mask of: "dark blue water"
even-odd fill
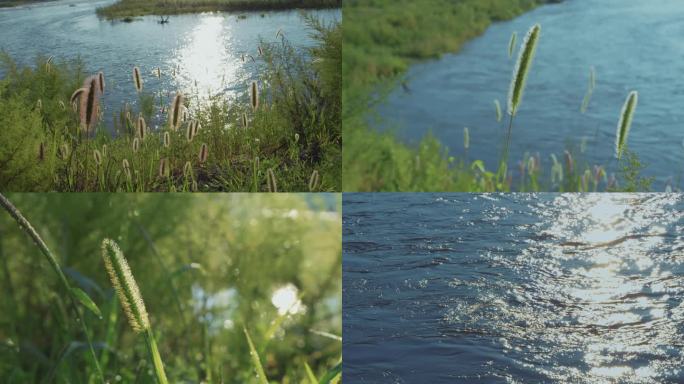
[[[343,305],[345,381],[356,383],[635,383],[684,382],[684,236],[684,196],[671,194],[521,194],[497,195],[448,194],[345,194],[343,202]]]
[[[648,166],[647,174],[656,176],[656,189],[663,190],[669,179],[678,180],[684,166],[684,107],[684,0],[567,0],[560,4],[542,6],[511,21],[493,24],[484,34],[465,45],[460,53],[416,65],[407,74],[409,94],[399,87],[379,110],[385,119],[384,128],[395,129],[405,141],[415,141],[430,131],[451,149],[452,154],[463,155],[463,127],[469,127],[471,135],[470,159],[483,159],[490,169],[496,167],[504,132],[503,122],[497,124],[493,99],[499,99],[504,109],[515,58],[508,58],[508,43],[513,30],[519,35],[518,43],[534,23],[541,23],[542,31],[537,53],[513,133],[510,165],[516,164],[525,155],[539,153],[548,179],[551,166],[550,154],[562,155],[565,148],[573,148],[576,157],[590,165],[601,164],[615,170],[612,158],[617,124],[622,106],[630,90],[638,90],[640,98],[628,144]],[[596,69],[596,88],[586,114],[579,112],[587,88],[591,65]]]
[[[110,125],[112,113],[117,112],[127,103],[137,110],[138,98],[133,83],[133,66],[140,67],[145,92],[162,95],[165,105],[169,105],[177,90],[190,97],[195,106],[202,106],[210,97],[219,95],[229,98],[234,103],[247,103],[247,84],[262,77],[263,62],[259,59],[258,50],[259,43],[271,44],[280,43],[280,32],[292,44],[301,50],[314,44],[311,33],[299,11],[215,13],[188,14],[171,16],[169,24],[159,25],[157,16],[142,17],[131,23],[113,22],[98,19],[94,10],[113,2],[109,0],[87,1],[81,0],[60,0],[26,7],[0,9],[0,50],[7,51],[19,64],[34,65],[37,55],[52,56],[57,60],[82,58],[89,73],[104,72],[107,85],[103,100],[105,122]],[[341,12],[337,10],[315,10],[310,12],[327,24],[341,20]],[[160,124],[167,118],[160,111],[155,122]],[[162,77],[156,77],[157,67],[161,70]]]

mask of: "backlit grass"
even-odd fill
[[[0,375],[3,383],[53,382],[58,383],[183,383],[310,383],[312,375],[320,383],[337,382],[341,377],[341,198],[331,194],[302,195],[230,194],[9,194],[0,204],[4,208],[14,205],[26,222],[0,208],[0,285],[4,293],[0,300]]]

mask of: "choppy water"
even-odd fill
[[[672,194],[522,194],[500,195],[441,194],[345,194],[343,218],[343,291],[345,380],[357,383],[523,383],[554,382],[583,383],[661,383],[684,382],[684,236],[684,196]]]
[[[385,127],[395,129],[404,140],[416,140],[430,131],[449,147],[453,154],[463,154],[463,127],[470,127],[471,145],[469,157],[485,160],[489,168],[496,167],[504,131],[503,123],[496,123],[493,99],[499,99],[504,107],[515,58],[508,59],[508,44],[511,33],[516,30],[520,41],[528,29],[537,21],[542,27],[542,36],[513,134],[511,164],[522,158],[525,152],[540,153],[546,172],[551,166],[550,153],[560,155],[568,145],[577,149],[586,141],[583,157],[591,164],[605,164],[614,169],[611,159],[619,113],[628,93],[632,89],[639,91],[640,99],[628,145],[649,165],[647,174],[658,176],[656,186],[662,191],[670,178],[679,179],[684,165],[684,107],[684,39],[684,2],[677,0],[567,0],[562,3],[540,7],[511,21],[492,25],[485,34],[465,45],[460,53],[414,66],[407,75],[410,94],[399,87],[380,108]],[[596,67],[597,82],[591,103],[585,116],[578,112],[588,84],[590,66]]]
[[[162,94],[169,103],[176,91],[202,99],[219,94],[235,97],[245,94],[249,82],[259,78],[258,45],[261,40],[267,43],[280,41],[276,36],[280,30],[292,44],[299,47],[313,45],[310,33],[298,11],[223,13],[208,13],[171,16],[168,24],[160,25],[156,16],[143,17],[132,23],[110,22],[98,19],[95,13],[96,8],[106,5],[112,1],[61,0],[22,8],[0,9],[0,48],[10,53],[19,63],[33,65],[37,55],[53,56],[57,59],[82,57],[89,72],[96,73],[101,70],[105,72],[107,87],[103,101],[106,121],[127,102],[134,106],[138,101],[132,79],[132,68],[137,65],[141,70],[146,91]],[[310,11],[327,23],[342,19],[340,10]],[[163,75],[159,80],[154,74],[159,67]],[[246,19],[239,19],[237,15],[246,15]],[[256,59],[258,63],[253,62],[248,55]],[[247,58],[243,63],[243,53]]]

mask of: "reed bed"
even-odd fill
[[[0,245],[0,285],[5,293],[0,299],[1,323],[0,373],[3,383],[51,382],[68,383],[159,383],[200,382],[209,383],[335,383],[341,380],[341,197],[331,194],[304,195],[224,194],[11,194],[1,197],[0,224],[4,231]]]
[[[310,175],[316,170],[320,176],[316,191],[341,191],[341,111],[340,89],[341,25],[323,25],[317,20],[304,16],[318,45],[304,53],[289,43],[285,34],[281,33],[276,41],[263,41],[259,47],[262,53],[252,64],[259,75],[259,80],[246,86],[242,96],[230,99],[216,94],[203,103],[178,91],[171,99],[160,98],[145,90],[146,73],[156,71],[162,76],[173,76],[152,68],[131,68],[131,101],[111,116],[103,115],[102,96],[105,91],[105,73],[91,75],[86,72],[82,63],[39,58],[35,68],[18,67],[7,54],[1,57],[5,77],[0,80],[0,123],[4,128],[0,134],[0,191],[253,191],[268,191],[268,169],[277,174],[279,191],[310,191]],[[148,122],[159,120],[163,120],[158,129],[151,127]],[[156,172],[162,161],[167,167],[164,172]],[[42,107],[36,107],[36,100],[42,100]],[[252,160],[260,157],[259,165]]]

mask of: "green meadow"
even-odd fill
[[[199,194],[11,194],[0,197],[0,277],[3,295],[0,300],[0,374],[3,383],[260,383],[333,383],[341,381],[341,198],[335,195]]]
[[[343,187],[345,191],[468,191],[472,192],[517,191],[640,191],[649,190],[652,180],[641,175],[644,166],[636,154],[628,150],[626,139],[634,109],[626,116],[615,116],[615,122],[627,122],[616,135],[616,143],[620,142],[617,176],[608,176],[604,165],[587,164],[580,152],[571,148],[553,157],[553,163],[543,170],[539,159],[529,154],[521,159],[508,159],[507,150],[510,138],[492,138],[504,141],[504,151],[498,169],[486,169],[475,153],[468,156],[450,156],[447,146],[429,134],[418,143],[408,144],[397,139],[391,131],[381,133],[374,130],[373,123],[378,117],[373,110],[388,93],[401,84],[403,75],[411,65],[424,60],[435,59],[446,53],[457,52],[464,43],[481,34],[494,22],[508,20],[549,1],[533,0],[466,0],[455,2],[444,0],[427,0],[416,2],[406,0],[390,1],[371,1],[348,1],[343,4],[344,29],[343,80],[343,136],[344,140]],[[512,127],[514,118],[508,113],[506,100],[502,100],[498,108],[497,119]],[[524,56],[518,62],[526,60],[523,53],[524,36],[518,36],[510,44],[512,57]],[[523,65],[522,73],[518,72],[521,87],[515,91],[521,95],[525,85],[524,79],[532,65]],[[519,164],[521,176],[513,179],[511,170],[515,163]],[[590,85],[585,98],[586,104],[593,90]],[[464,131],[464,147],[469,141],[469,133]],[[492,104],[492,120],[496,114]]]

